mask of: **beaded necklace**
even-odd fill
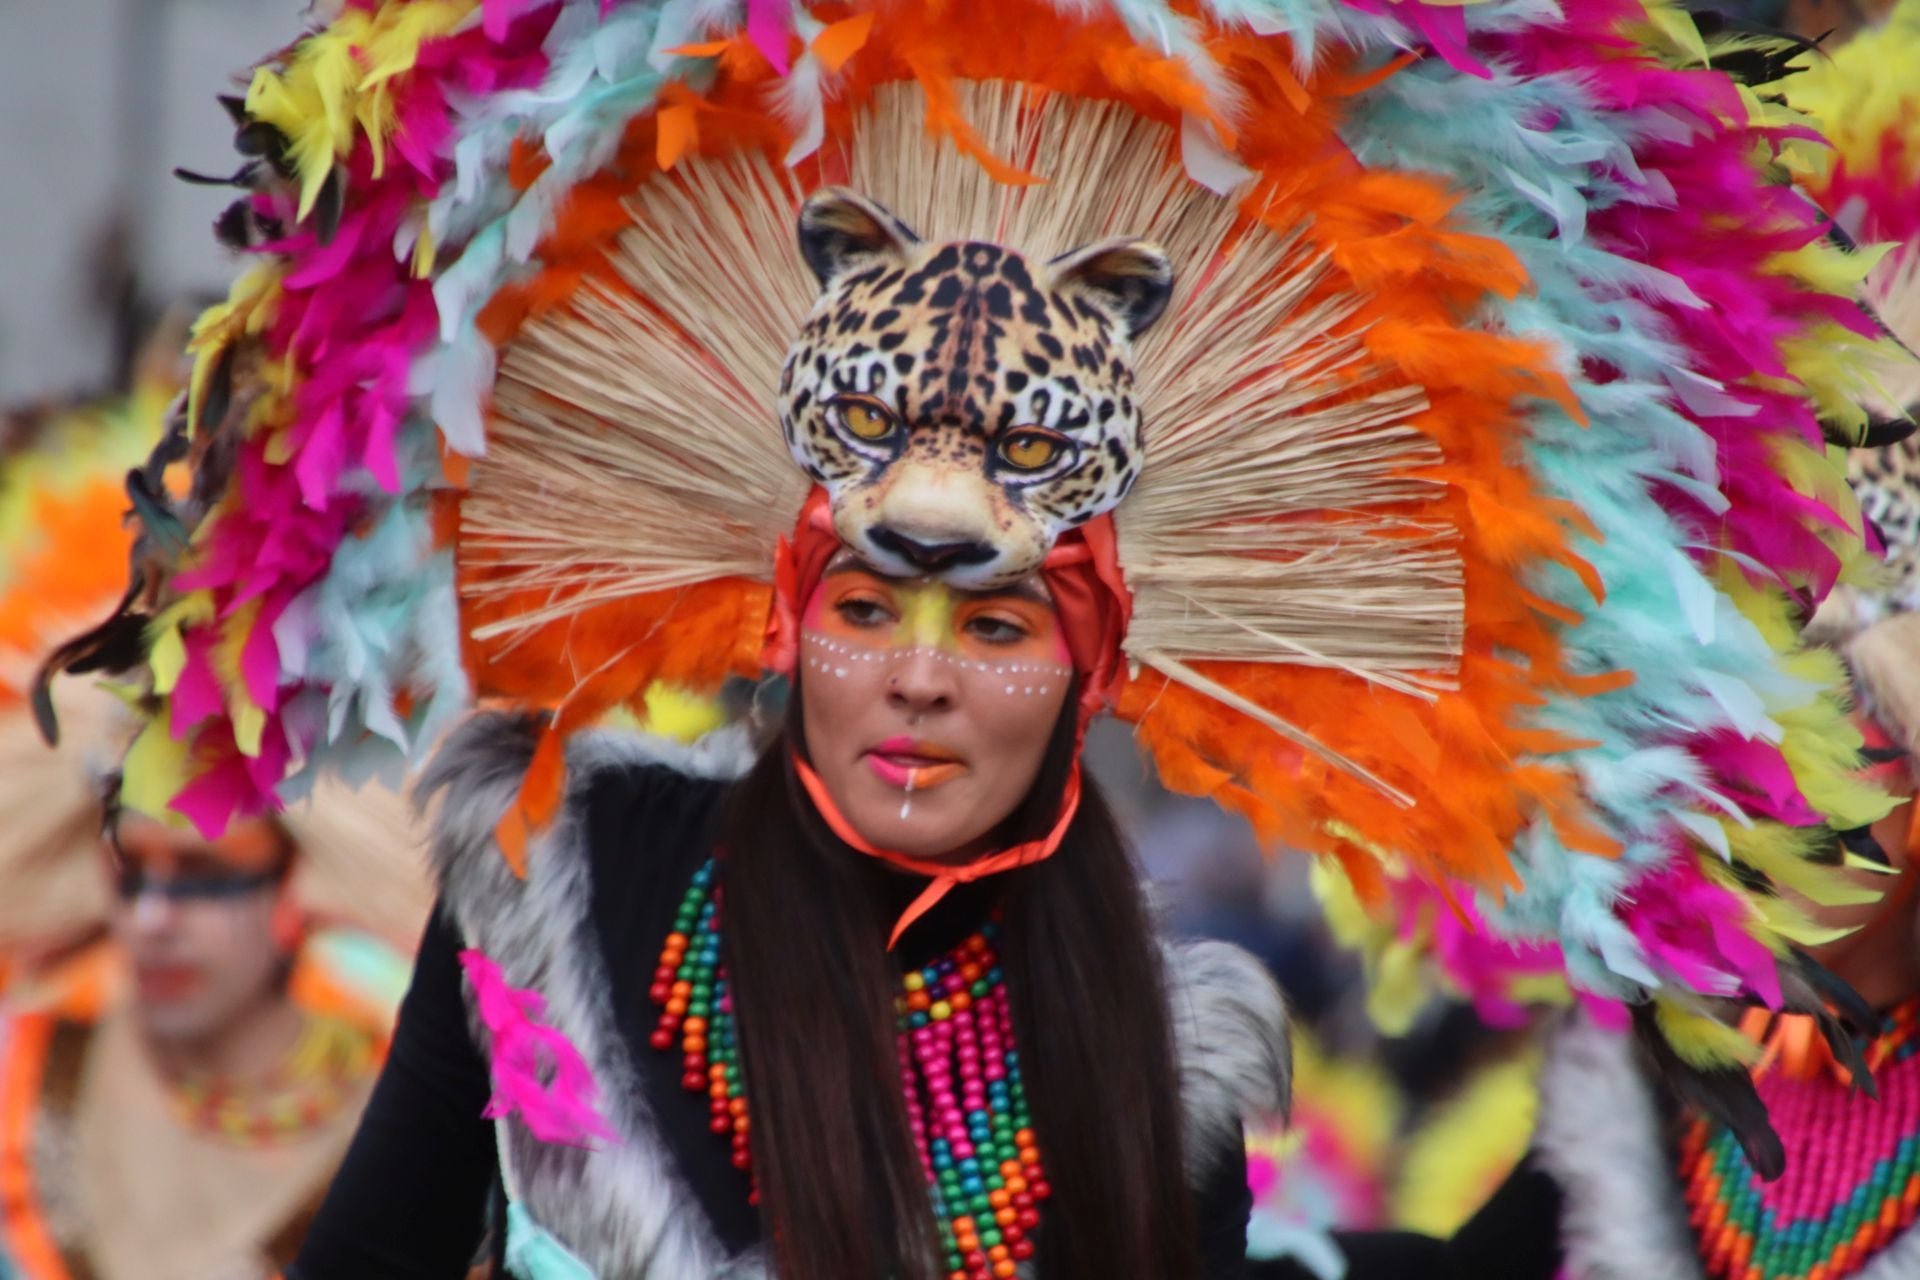
[[[958,946],[926,966],[903,973],[895,1003],[897,1052],[909,1127],[930,1188],[948,1280],[987,1280],[1014,1276],[1019,1262],[1032,1256],[1040,1205],[1050,1194],[1031,1125],[998,953],[998,922],[990,921]],[[751,1172],[750,1119],[731,998],[721,957],[721,892],[715,884],[716,864],[711,858],[698,869],[678,907],[650,987],[650,998],[662,1009],[650,1044],[663,1053],[680,1047],[684,1088],[707,1096],[712,1131],[730,1141],[735,1167]]]
[[[168,1093],[176,1115],[189,1127],[247,1147],[269,1145],[301,1136],[336,1116],[379,1065],[379,1048],[373,1036],[335,1017],[309,1014],[295,1045],[269,1073],[257,1080],[240,1081],[209,1074],[193,1074],[171,1083]]]
[[[1841,1280],[1860,1271],[1879,1251],[1913,1226],[1920,1207],[1920,999],[1890,1012],[1867,1057],[1874,1065],[1879,1101],[1854,1093],[1823,1071],[1801,1080],[1784,1071],[1765,1074],[1755,1084],[1787,1152],[1785,1173],[1772,1184],[1757,1179],[1730,1132],[1699,1117],[1687,1123],[1678,1149],[1678,1167],[1700,1256],[1710,1280]]]

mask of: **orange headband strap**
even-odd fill
[[[1080,765],[1076,758],[1064,791],[1060,814],[1046,836],[958,866],[918,859],[874,846],[864,839],[841,814],[822,781],[796,751],[789,756],[794,768],[817,811],[836,836],[858,852],[931,879],[928,885],[908,906],[892,928],[887,944],[891,951],[904,931],[958,884],[969,883],[1001,871],[1042,861],[1057,850],[1078,809],[1081,794]]]

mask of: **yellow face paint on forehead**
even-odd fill
[[[999,665],[1013,663],[1070,668],[1064,633],[1053,607],[1036,589],[1023,586],[982,593],[963,592],[935,580],[903,581],[884,577],[855,562],[829,568],[808,604],[802,626],[811,636],[864,650],[933,650],[978,664]]]

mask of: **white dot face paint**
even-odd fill
[[[993,592],[971,593],[925,579],[894,581],[854,563],[830,568],[802,609],[801,698],[810,761],[843,818],[871,844],[928,859],[952,854],[992,832],[1027,794],[1062,713],[1073,674],[1058,616],[1038,579]]]
[[[1064,683],[1072,674],[1071,664],[995,664],[967,661],[936,647],[910,646],[898,649],[863,650],[827,635],[808,631],[803,632],[804,668],[839,680],[862,674],[860,668],[889,667],[905,661],[923,661],[939,665],[987,691],[1013,697],[1051,697],[1053,685],[1025,683],[1020,678],[1042,675]]]

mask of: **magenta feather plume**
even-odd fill
[[[581,1053],[562,1032],[544,1022],[545,1002],[537,992],[510,987],[498,966],[480,950],[463,950],[458,957],[474,995],[477,1012],[491,1039],[490,1065],[494,1092],[483,1114],[489,1120],[516,1114],[532,1135],[543,1142],[586,1147],[592,1139],[611,1140],[616,1136],[598,1110],[598,1087]]]

